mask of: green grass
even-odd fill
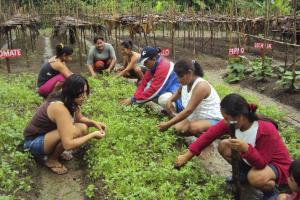
[[[203,167],[198,159],[194,159],[179,171],[173,168],[173,163],[177,156],[184,151],[185,147],[181,148],[174,146],[178,138],[170,131],[161,134],[156,127],[159,122],[167,119],[162,119],[143,107],[133,106],[123,106],[119,104],[119,99],[131,96],[135,87],[122,79],[105,76],[99,79],[89,78],[89,82],[91,86],[91,95],[83,108],[83,112],[89,117],[105,122],[108,126],[106,139],[92,141],[89,146],[85,157],[88,173],[91,179],[85,192],[92,198],[97,190],[92,184],[102,177],[110,199],[230,199],[230,196],[223,196],[223,178],[208,173]],[[41,104],[42,100],[36,93],[35,88],[36,74],[0,75],[0,153],[1,157],[0,168],[0,199],[14,199],[23,193],[31,190],[30,183],[31,179],[28,169],[34,162],[29,154],[18,150],[18,146],[22,145],[23,137],[23,130],[34,113],[36,108]],[[300,158],[299,145],[299,135],[294,128],[283,121],[284,114],[273,105],[261,105],[257,97],[242,93],[250,102],[258,103],[260,112],[280,122],[280,132],[294,158]],[[223,85],[214,85],[221,97],[232,92],[242,92]]]

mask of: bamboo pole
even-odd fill
[[[265,57],[267,44],[267,40],[266,40],[268,36],[269,28],[269,12],[270,0],[266,0],[265,17],[264,34],[264,46],[262,50],[262,67],[261,74],[263,82],[265,80],[265,76],[266,76],[264,72],[265,72]]]
[[[296,80],[296,52],[297,50],[294,45],[293,50],[293,54],[292,75],[293,77],[290,88],[293,92],[295,88],[294,84]],[[293,34],[294,32],[293,37],[294,35],[293,41],[295,45],[297,42],[297,32],[296,27],[297,29],[296,25],[297,19],[296,13],[297,7],[297,1],[295,0],[292,1],[293,7],[293,15],[294,19]]]
[[[5,58],[6,62],[7,70],[8,73],[11,73],[11,69],[10,65],[9,58]],[[8,34],[6,34],[7,38],[8,49],[10,49],[9,38],[9,32],[8,29],[6,33]]]

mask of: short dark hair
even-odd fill
[[[296,160],[294,161],[293,161],[289,168],[289,176],[293,177],[293,178],[297,184],[299,188],[300,186],[300,160]]]
[[[97,40],[102,39],[100,40],[104,41],[104,37],[100,36],[95,36],[93,42],[94,40],[94,44],[96,44]]]

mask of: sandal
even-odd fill
[[[56,174],[60,175],[65,174],[68,172],[68,169],[63,165],[62,164],[58,165],[50,165],[45,162],[44,165],[49,169]]]
[[[50,170],[56,174],[61,175],[66,174],[68,171],[68,169],[64,166],[63,165],[59,167],[52,166],[54,167],[48,167]]]

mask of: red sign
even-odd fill
[[[254,48],[261,49],[265,48],[264,47],[264,43],[254,43]],[[265,46],[267,46],[267,49],[272,49],[272,45],[273,44],[269,43]]]
[[[170,52],[171,51],[167,48],[163,48],[160,54],[161,55],[167,57],[165,56],[169,56]]]
[[[228,54],[229,52],[229,56],[236,55],[244,54],[244,48],[230,48]]]
[[[0,58],[11,58],[23,56],[22,55],[21,49],[8,49],[6,50],[0,50]]]

